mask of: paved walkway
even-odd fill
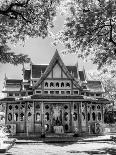
[[[39,138],[33,139],[35,138],[31,139],[27,139],[29,138],[24,139],[20,139],[16,138],[16,143],[44,143],[42,142],[49,143],[56,143],[60,142],[58,143],[63,142],[85,142],[100,141],[109,141],[113,140],[111,138],[112,135],[103,135],[101,136],[97,136],[83,137],[53,137]]]

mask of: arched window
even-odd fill
[[[65,124],[65,130],[68,131],[68,124]]]
[[[18,121],[18,113],[14,113],[14,121]]]
[[[68,109],[68,106],[66,105],[64,105],[64,109]]]
[[[61,85],[61,87],[64,87],[64,82],[62,82]]]
[[[101,106],[99,105],[97,105],[97,109],[100,110],[101,108]]]
[[[21,104],[20,108],[21,110],[25,109],[25,104]]]
[[[82,119],[85,120],[85,114],[86,113],[82,112]]]
[[[52,81],[50,84],[50,87],[54,87],[54,83]]]
[[[36,113],[36,121],[40,121],[41,120],[41,116],[40,113]]]
[[[88,113],[88,121],[90,121],[90,113]]]
[[[9,108],[9,110],[12,110],[12,105],[10,105]]]
[[[74,112],[73,117],[74,121],[77,121],[77,114],[78,113]]]
[[[24,112],[20,113],[20,121],[24,121],[24,113],[22,113]]]
[[[57,81],[56,86],[57,87],[59,87],[59,83]]]
[[[92,110],[95,110],[95,105],[92,105]]]
[[[45,82],[45,87],[48,87],[48,82]]]
[[[45,105],[45,109],[49,109],[49,105]]]
[[[98,112],[98,120],[101,121],[101,114],[102,113]]]
[[[45,124],[45,130],[48,131],[49,131],[49,125],[47,124]]]
[[[10,112],[8,115],[8,121],[12,121],[12,114]]]
[[[48,121],[49,121],[49,113],[47,113],[49,112],[45,113],[45,120]]]
[[[38,103],[36,106],[36,109],[40,109],[40,105]]]
[[[70,87],[70,83],[68,81],[66,84],[66,87]]]
[[[77,105],[75,103],[74,105],[74,109],[77,109]]]
[[[15,108],[15,110],[18,110],[18,105],[16,105]]]
[[[28,109],[31,109],[33,107],[31,103],[28,104]]]
[[[92,114],[92,118],[94,122],[96,118],[95,113],[94,111]]]
[[[67,121],[68,121],[68,113],[66,111],[64,114],[64,120]]]

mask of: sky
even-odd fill
[[[56,49],[58,50],[61,57],[63,61],[66,65],[75,65],[77,62],[78,61],[79,67],[81,69],[82,69],[84,65],[86,71],[89,72],[96,69],[96,66],[91,63],[93,62],[85,62],[81,60],[78,60],[78,59],[76,54],[69,54],[63,55],[62,53],[62,49],[63,51],[64,47],[60,45],[55,46],[51,43],[53,43],[53,39],[51,38],[42,39],[40,38],[29,38],[24,41],[26,42],[22,44],[20,43],[11,46],[11,50],[16,53],[21,53],[26,54],[30,57],[32,62],[35,64],[49,64],[50,61],[56,50]],[[15,66],[10,64],[0,64],[0,95],[1,93],[4,85],[4,81],[5,75],[6,73],[7,78],[19,79],[22,78],[22,65]],[[55,21],[55,26],[53,32],[57,32],[58,31],[62,28],[63,24],[63,19],[64,18],[60,17]],[[28,68],[29,65],[26,65],[24,66]]]

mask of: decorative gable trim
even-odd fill
[[[79,83],[79,81],[78,83],[75,79],[70,73],[63,62],[57,50],[56,51],[54,55],[46,69],[43,75],[41,76],[39,80],[34,87],[35,90],[47,77],[52,70],[53,68],[56,64],[57,62],[61,68],[68,78],[69,79],[73,81],[73,83],[77,88],[82,89]]]

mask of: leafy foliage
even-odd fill
[[[56,0],[2,0],[0,6],[0,53],[0,62],[3,63],[12,63],[16,65],[16,64],[24,62],[28,62],[29,60],[27,56],[22,54],[17,55],[7,51],[9,50],[8,46],[8,42],[16,43],[16,42],[21,40],[24,41],[26,36],[31,37],[39,37],[37,36],[44,38],[48,35],[48,31],[49,27],[53,27],[53,21],[54,17],[56,14],[56,7],[58,3],[58,0],[54,1]]]
[[[69,53],[70,52],[77,52],[79,57],[80,56],[86,59],[89,55],[93,62],[93,63],[98,64],[98,68],[101,68],[103,65],[110,64],[115,60],[116,60],[116,4],[115,0],[71,0],[73,1],[68,1],[67,4],[65,2],[64,8],[70,13],[66,17],[64,28],[65,29],[60,32],[60,36],[58,38],[59,41],[63,43],[67,48]]]

